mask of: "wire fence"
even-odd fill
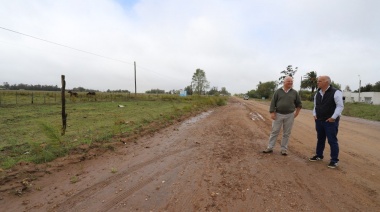
[[[61,91],[20,91],[2,90],[0,93],[0,106],[15,105],[41,104],[60,104],[62,101],[61,95]],[[122,101],[126,101],[137,97],[133,94],[129,93],[116,93],[102,92],[98,92],[94,94],[88,94],[88,92],[77,92],[77,95],[75,96],[65,92],[65,98],[67,103],[74,102],[103,102]],[[138,95],[143,95],[142,93]]]
[[[65,94],[65,103],[75,103],[98,102],[121,102],[133,100],[145,100],[149,101],[162,100],[178,100],[179,98],[183,100],[188,100],[194,97],[193,96],[181,97],[177,94],[157,94],[149,93],[151,94],[140,93],[136,94],[127,92],[97,92],[94,94],[88,94],[91,92],[77,92],[76,91],[77,95],[71,94],[66,91]],[[47,105],[62,104],[61,91],[47,91],[11,90],[0,90],[0,107],[4,107],[16,105]]]

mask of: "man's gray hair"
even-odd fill
[[[321,77],[326,79],[329,85],[331,85],[331,78],[330,77],[326,75],[321,75],[323,76],[319,76],[318,78],[322,78]]]
[[[331,78],[329,76],[325,76],[329,84],[330,86],[331,84]]]

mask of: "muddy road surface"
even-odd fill
[[[327,168],[330,150],[327,143],[324,161],[311,162],[307,159],[313,155],[316,143],[316,135],[311,110],[303,110],[296,119],[290,139],[288,156],[281,156],[279,140],[272,154],[263,154],[262,150],[266,148],[271,127],[271,122],[267,104],[249,100],[230,98],[228,104],[166,128],[152,135],[145,136],[135,141],[117,146],[115,150],[100,154],[96,152],[89,153],[85,159],[69,156],[48,164],[44,170],[35,171],[35,179],[18,180],[4,185],[0,197],[0,211],[185,211],[380,211],[380,123],[349,117],[342,117],[338,136],[340,147],[340,163],[337,169]],[[27,189],[18,191],[3,189],[16,183],[27,183]]]

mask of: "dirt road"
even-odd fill
[[[68,157],[49,164],[43,171],[51,173],[26,182],[30,187],[19,196],[5,192],[0,193],[0,211],[380,211],[380,123],[342,116],[339,132],[340,154],[340,163],[337,169],[328,169],[329,148],[327,144],[325,160],[320,162],[310,162],[306,159],[313,155],[316,142],[316,136],[311,111],[303,109],[296,119],[290,140],[288,156],[281,156],[278,142],[272,155],[260,153],[267,145],[271,122],[268,110],[268,105],[250,100],[231,98],[228,104],[181,123],[176,124],[156,133],[118,147],[115,151],[102,154],[93,153],[81,158]]]

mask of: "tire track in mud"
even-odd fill
[[[190,161],[187,158],[171,166],[167,167],[165,171],[160,171],[150,176],[146,179],[133,186],[132,188],[121,193],[116,197],[111,200],[111,201],[106,203],[99,211],[102,212],[111,210],[113,208],[117,208],[117,204],[121,202],[148,184],[152,182],[160,176],[161,176],[184,164],[185,163]]]
[[[133,166],[124,171],[114,175],[85,189],[74,195],[65,201],[53,207],[51,211],[71,211],[79,203],[83,204],[80,206],[84,208],[86,203],[81,201],[85,201],[92,198],[89,197],[94,196],[98,191],[103,189],[121,178],[144,167],[154,163],[165,158],[197,147],[197,145],[192,145],[187,148],[171,151],[168,152],[141,163]],[[122,193],[123,195],[120,195],[111,203],[119,201],[120,196],[124,197],[121,200],[132,194],[141,188],[148,183],[154,180],[154,176],[158,176],[164,174],[170,170],[170,169],[161,173],[159,172],[134,186],[130,189]],[[180,165],[186,161],[182,161],[176,164],[174,168]],[[109,209],[113,207],[109,207],[108,204],[105,207]]]
[[[249,179],[255,179],[255,175],[258,171],[255,167],[251,166],[249,162],[255,157],[253,155],[259,156],[254,149],[260,149],[263,133],[255,133],[252,129],[257,128],[265,122],[259,117],[260,112],[254,112],[259,119],[252,122],[252,118],[241,120],[236,118],[236,114],[231,114],[225,112],[223,117],[219,124],[211,126],[207,131],[211,131],[216,132],[218,142],[212,142],[212,147],[209,148],[212,152],[207,159],[207,165],[209,168],[202,173],[202,178],[206,183],[208,194],[208,201],[202,206],[206,211],[223,210],[223,208],[230,210],[231,201],[245,202],[250,197],[249,192],[254,186],[254,182]],[[233,107],[235,111],[239,110],[239,115],[246,116],[252,116],[252,109],[245,103],[234,103]],[[247,124],[251,129],[244,129],[238,126],[244,125],[243,123]],[[244,211],[244,207],[234,209]],[[224,201],[226,199],[229,201]]]
[[[257,124],[257,126],[265,132],[269,132],[268,129],[271,129],[272,119],[271,121],[270,117],[265,117],[267,116],[262,114],[267,113],[267,110],[264,110],[261,105],[258,104],[260,103],[248,102],[250,103],[245,103],[243,104],[248,111],[249,111],[248,117]]]

